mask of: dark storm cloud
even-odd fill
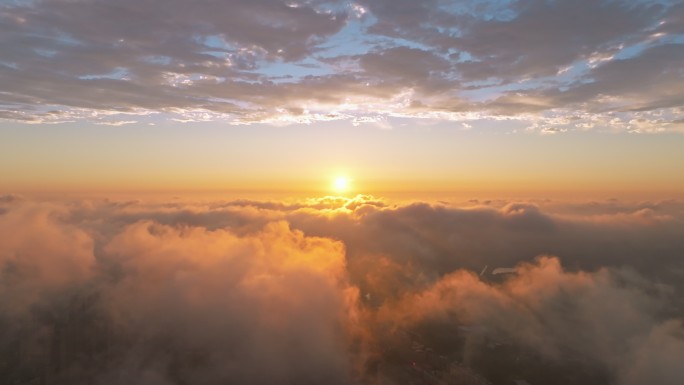
[[[181,121],[222,119],[234,122],[308,122],[345,118],[360,122],[379,116],[403,116],[436,119],[496,119],[502,116],[526,121],[548,133],[554,124],[565,129],[608,127],[638,131],[679,130],[674,122],[682,114],[680,56],[682,6],[665,1],[551,1],[533,0],[472,2],[371,0],[352,3],[337,1],[156,1],[45,0],[8,2],[0,7],[0,118],[34,123],[86,120],[109,123],[138,121],[142,115],[160,112]]]

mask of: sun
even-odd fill
[[[342,176],[337,176],[333,181],[333,188],[336,192],[341,193],[348,191],[349,189],[350,180],[346,177]]]

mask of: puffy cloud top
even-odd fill
[[[684,374],[680,360],[684,352],[683,301],[684,204],[674,201],[635,204],[616,202],[571,203],[491,202],[449,206],[416,202],[399,205],[371,197],[310,199],[302,202],[216,201],[212,202],[77,200],[50,203],[8,195],[0,198],[0,345],[0,377],[10,383],[91,384],[343,384],[474,383],[509,384],[522,379],[534,384],[679,384]]]

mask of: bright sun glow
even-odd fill
[[[335,191],[339,193],[344,192],[346,192],[349,188],[349,179],[345,177],[341,176],[334,178],[333,185],[333,187]]]

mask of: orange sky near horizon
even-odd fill
[[[680,161],[684,137],[678,134],[638,135],[622,133],[578,133],[543,136],[535,134],[512,134],[503,129],[474,132],[455,130],[441,123],[429,127],[403,126],[382,130],[371,127],[353,127],[345,125],[274,127],[222,127],[206,124],[158,128],[138,127],[34,127],[30,130],[20,126],[0,132],[0,190],[6,193],[88,192],[93,193],[228,193],[239,196],[259,193],[267,195],[319,196],[336,192],[330,185],[335,177],[344,176],[351,180],[347,194],[369,194],[385,196],[437,197],[446,196],[479,197],[628,197],[642,199],[666,199],[684,196],[684,162]]]

